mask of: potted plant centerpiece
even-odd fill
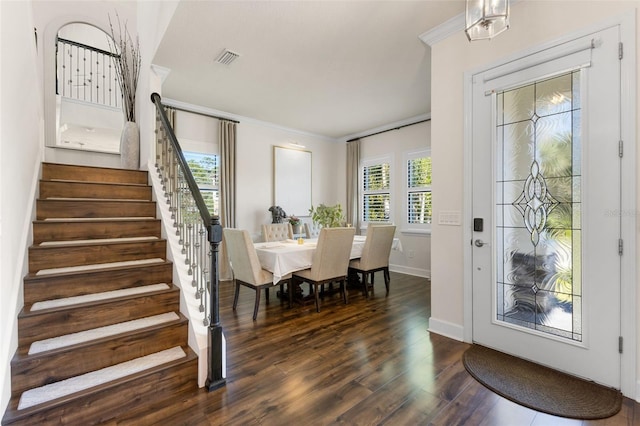
[[[136,114],[135,109],[136,93],[141,66],[141,58],[139,42],[137,36],[135,42],[128,31],[126,22],[122,24],[117,14],[118,34],[116,35],[110,16],[109,21],[113,41],[110,42],[113,53],[119,55],[114,57],[116,76],[122,95],[122,106],[125,118],[125,122],[121,136],[120,150],[121,160],[121,167],[129,169],[139,169],[140,155],[139,138],[140,140],[139,128],[136,122]]]
[[[341,205],[337,204],[333,206],[327,206],[321,203],[317,208],[311,207],[310,211],[310,215],[314,223],[323,227],[337,227],[342,226],[344,220],[343,211]]]
[[[289,223],[292,225],[294,235],[295,234],[300,234],[301,232],[301,219],[294,215],[288,218]]]

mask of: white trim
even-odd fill
[[[621,137],[625,142],[625,157],[633,163],[623,171],[623,182],[633,182],[623,189],[626,203],[623,207],[623,211],[636,212],[637,185],[637,164],[635,144],[636,138],[635,122],[636,118],[636,34],[635,8],[633,13],[625,14],[568,34],[555,40],[529,48],[482,67],[465,72],[464,79],[464,192],[463,215],[467,224],[463,229],[463,292],[463,329],[464,341],[471,342],[473,338],[472,301],[472,254],[471,245],[467,243],[471,241],[472,205],[472,177],[470,172],[472,163],[472,137],[471,96],[473,75],[480,73],[578,38],[616,26],[620,26],[621,41],[624,45],[624,58],[621,63],[622,80],[621,109]],[[638,214],[630,214],[622,217],[622,233],[625,237],[625,252],[622,258],[621,321],[621,334],[624,340],[624,350],[621,356],[621,391],[625,396],[635,399],[640,395],[636,374],[637,338],[636,304],[637,292],[637,262],[636,247],[637,241],[636,230]]]
[[[402,265],[390,264],[388,269],[392,272],[395,272],[404,274],[414,276],[431,279],[431,273],[430,269],[423,269],[410,267]]]
[[[389,166],[389,187],[385,190],[371,190],[367,191],[362,189],[359,195],[359,200],[360,228],[364,232],[370,224],[394,224],[395,199],[398,197],[394,192],[395,174],[396,176],[395,165],[395,156],[393,152],[390,153],[361,159],[358,172],[358,181],[361,188],[364,182],[364,167],[376,166],[387,163]],[[364,199],[366,195],[386,194],[389,193],[389,220],[372,222],[364,220]]]
[[[150,67],[153,72],[159,77],[160,77],[161,83],[161,84],[164,83],[169,74],[170,74],[171,70],[172,69],[153,64],[151,64]]]
[[[624,160],[622,166],[622,190],[623,200],[627,202],[622,207],[622,212],[636,212],[638,187],[636,135],[637,100],[636,37],[636,28],[635,13],[620,17],[620,35],[624,53],[621,63],[621,138],[624,142],[624,159],[628,159],[626,169]],[[628,214],[621,217],[622,234],[625,240],[624,255],[622,259],[621,274],[621,334],[624,339],[624,351],[621,357],[621,392],[632,399],[637,399],[640,395],[636,387],[637,369],[637,308],[637,289],[638,271],[637,234],[638,214]],[[630,185],[624,186],[627,181]],[[630,284],[624,285],[625,281]]]
[[[462,33],[465,28],[465,18],[464,13],[456,16],[433,28],[419,35],[419,39],[424,43],[430,47],[458,32]]]
[[[409,223],[409,194],[412,193],[432,192],[432,185],[410,188],[409,185],[409,167],[408,165],[409,161],[422,158],[431,158],[431,146],[425,148],[412,150],[403,152],[403,174],[404,196],[402,202],[402,228],[408,231],[410,230],[416,232],[431,232],[432,226],[433,216],[430,223]]]
[[[162,190],[162,186],[153,161],[148,161],[149,178],[156,206],[158,217],[162,219],[162,237],[167,240],[167,260],[173,261],[173,281],[180,289],[180,310],[189,320],[188,345],[198,356],[198,387],[204,387],[208,371],[207,359],[208,341],[207,327],[203,325],[203,314],[199,309],[199,301],[195,296],[196,288],[191,286],[191,277],[188,271],[189,267],[184,263],[184,256],[180,251],[179,237],[173,231],[168,232],[170,224],[173,222],[169,205],[163,201],[165,198]],[[223,347],[223,366],[226,361],[226,354]],[[226,374],[223,368],[223,376]]]
[[[464,333],[463,327],[457,324],[442,320],[432,317],[430,317],[428,330],[430,333],[434,333],[459,341],[463,341],[463,337]]]
[[[225,119],[237,121],[285,131],[303,136],[317,138],[331,142],[341,142],[341,140],[323,135],[308,132],[279,125],[272,123],[259,120],[248,117],[230,113],[203,106],[196,105],[163,97],[162,100],[163,105],[174,107],[197,113],[214,116],[221,117]]]

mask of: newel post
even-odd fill
[[[210,296],[210,319],[208,329],[208,375],[205,385],[209,392],[226,385],[224,366],[226,354],[226,347],[222,330],[220,323],[219,308],[219,267],[218,260],[219,245],[222,240],[222,229],[218,217],[213,217],[211,225],[208,228],[208,239],[210,243],[212,252],[211,261],[211,287],[209,292]]]

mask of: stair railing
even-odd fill
[[[162,104],[160,94],[152,93],[151,100],[156,106],[157,134],[156,167],[173,221],[172,225],[178,237],[192,280],[192,286],[196,288],[196,297],[199,301],[204,325],[208,327],[208,375],[205,385],[210,391],[225,385],[223,374],[223,337],[219,311],[219,276],[218,263],[219,245],[222,240],[222,228],[218,216],[211,215],[188,165]]]
[[[120,55],[116,54],[78,42],[58,37],[56,48],[56,62],[57,66],[56,93],[64,97],[120,109],[122,107],[119,101],[122,97],[116,75],[115,62],[119,60]]]

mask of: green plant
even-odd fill
[[[323,227],[337,227],[341,226],[344,221],[344,218],[341,204],[337,204],[334,206],[327,206],[321,203],[316,209],[312,206],[309,212],[311,217],[314,223]]]
[[[301,224],[301,220],[296,216],[290,216],[288,219],[289,223],[294,227],[298,226]]]

